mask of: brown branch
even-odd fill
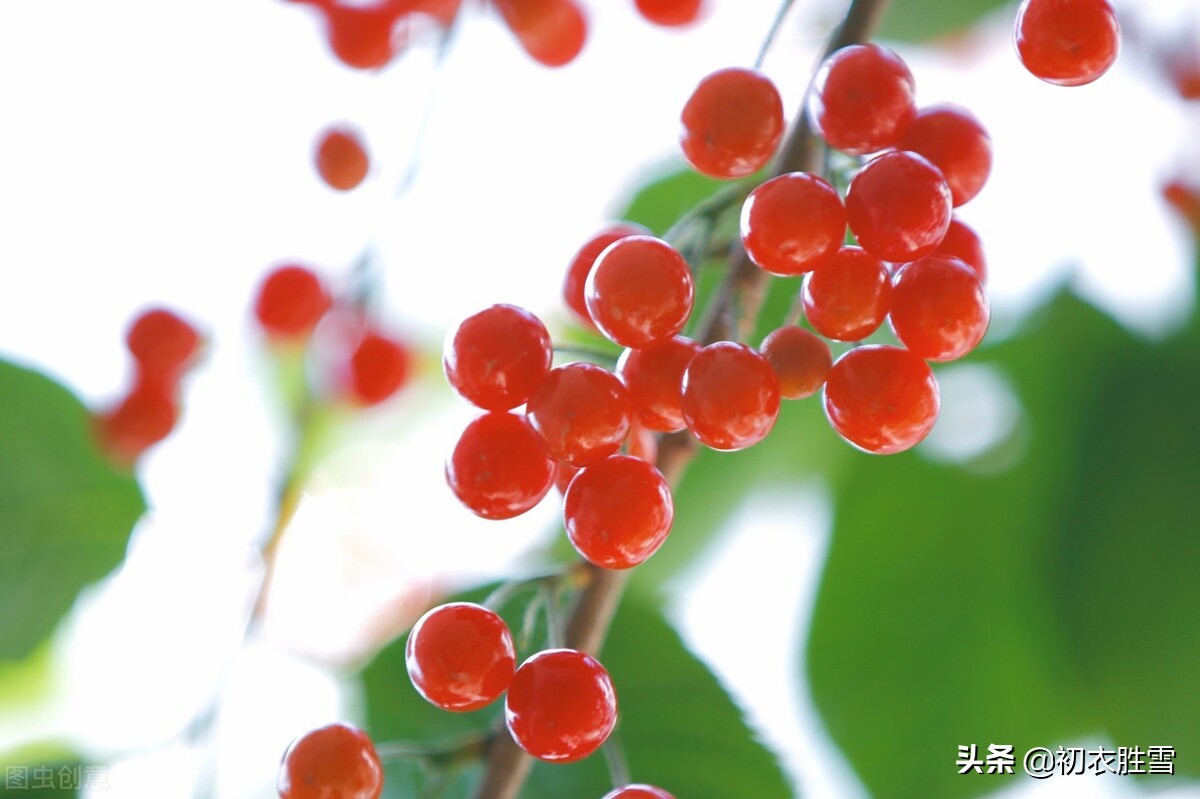
[[[739,242],[735,243],[730,255],[730,268],[713,304],[715,311],[705,321],[697,337],[706,344],[729,338],[735,326],[734,317],[741,320],[739,334],[743,339],[756,318],[766,292],[767,275],[749,260]],[[612,571],[592,566],[592,578],[577,600],[567,623],[566,646],[593,654],[600,651],[628,578],[628,571]],[[532,758],[521,750],[503,728],[490,747],[487,769],[475,799],[516,799],[533,763]],[[797,120],[782,147],[773,172],[776,176],[796,171],[817,171],[820,167],[820,144],[811,127],[805,108],[808,94],[807,90]],[[842,47],[867,40],[878,25],[888,0],[852,0],[845,17],[827,44],[821,60]],[[696,440],[685,431],[664,437],[660,443],[656,465],[672,487],[677,485],[697,450]]]

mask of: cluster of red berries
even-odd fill
[[[195,361],[201,346],[201,336],[194,326],[174,312],[164,308],[153,308],[140,313],[132,322],[126,333],[126,344],[135,364],[134,377],[124,396],[112,406],[94,415],[95,432],[101,447],[114,462],[129,467],[148,449],[168,436],[177,424],[180,411],[180,383],[187,370]]]
[[[393,395],[408,382],[412,369],[412,353],[402,340],[385,331],[356,308],[337,306],[324,281],[312,270],[301,265],[289,264],[274,268],[266,275],[259,286],[254,304],[254,314],[270,345],[281,350],[304,350],[320,322],[327,319],[335,352],[334,395],[357,406],[377,405]]]

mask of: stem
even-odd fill
[[[775,41],[785,19],[795,0],[782,0],[767,35],[764,39],[754,63],[754,69],[761,69],[767,55]]]
[[[629,571],[611,571],[592,566],[592,580],[579,596],[567,623],[566,645],[594,655],[600,650],[629,576]],[[718,311],[707,320],[698,337],[705,344],[728,338],[735,297],[740,298],[742,326],[753,325],[765,294],[766,274],[751,262],[738,242],[730,253],[730,270],[720,289]],[[516,799],[534,760],[516,745],[506,730],[502,730],[490,746],[487,770],[475,795],[476,799]],[[820,168],[821,147],[804,111],[808,95],[806,91],[800,115],[785,142],[773,171],[776,176],[795,171],[814,171]],[[877,25],[887,5],[887,0],[851,0],[845,17],[828,42],[821,60],[842,47],[867,40]],[[684,431],[666,436],[660,441],[657,466],[671,486],[677,486],[698,447],[694,439]]]

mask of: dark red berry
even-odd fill
[[[357,132],[348,128],[332,128],[323,132],[318,140],[315,155],[315,163],[318,172],[327,185],[339,191],[348,191],[358,186],[366,176],[369,169],[369,158],[365,148]]]
[[[383,770],[374,746],[368,735],[359,729],[343,724],[333,724],[310,732],[293,741],[284,755],[277,781],[277,788],[280,799],[379,799],[383,784]]]
[[[637,457],[617,455],[582,469],[571,482],[564,498],[564,523],[567,536],[580,555],[592,564],[609,569],[627,569],[642,563],[656,551],[667,538],[673,519],[673,506],[671,492],[664,478],[654,466]]]
[[[544,325],[536,316],[516,306],[499,304],[490,307],[464,320],[447,343],[443,359],[444,372],[451,386],[462,396],[479,407],[489,410],[509,410],[526,402],[550,370],[553,356],[551,339]]]
[[[406,643],[406,666],[414,688],[428,701],[442,709],[459,712],[473,711],[492,703],[509,687],[515,670],[515,650],[509,627],[494,611],[473,603],[457,602],[439,606],[424,614],[413,627]]]
[[[779,381],[781,397],[785,399],[801,399],[812,395],[823,385],[832,363],[832,356],[828,344],[818,336],[798,326],[791,325],[776,329],[765,338],[760,351],[774,370]]]
[[[858,247],[844,247],[837,254],[831,263],[807,276],[802,289],[802,301],[808,321],[816,331],[827,338],[843,341],[856,341],[866,338],[878,328],[886,317],[891,304],[891,275],[886,265],[876,257]]]
[[[1111,67],[1118,55],[1120,46],[1120,26],[1115,12],[1109,0],[1024,0],[1017,13],[1014,31],[1016,46],[1020,59],[1028,71],[1044,81],[1063,86],[1078,86],[1093,82]]]
[[[952,202],[950,190],[940,171],[921,156],[907,151],[886,153],[867,163],[850,182],[845,203],[849,225],[861,247],[882,260],[896,262],[911,261],[933,252],[945,236],[951,220]]]
[[[637,348],[674,336],[681,331],[691,312],[694,299],[694,280],[686,260],[668,243],[651,236],[637,235],[620,239],[604,250],[597,259],[586,281],[585,295],[588,311],[602,333],[621,346]]]
[[[822,65],[817,75],[814,89],[810,94],[810,112],[818,130],[830,146],[851,154],[868,154],[894,146],[916,112],[914,101],[915,83],[911,71],[898,55],[886,47],[873,43],[847,46],[832,54]]]
[[[780,391],[778,378],[771,366],[761,354],[740,343],[723,341],[708,345],[694,357],[685,373],[682,396],[682,410],[688,428],[697,439],[711,448],[719,450],[740,450],[759,442],[768,434],[774,425],[780,408]]]
[[[585,653],[567,649],[552,649],[535,654],[518,669],[506,696],[505,713],[507,727],[515,742],[530,755],[545,761],[565,763],[582,759],[597,750],[613,731],[617,715],[617,699],[610,677],[600,662]]]
[[[702,349],[699,343],[681,336],[675,336],[639,349],[628,349],[622,355],[617,365],[618,373],[627,387],[638,421],[649,429],[661,432],[674,432],[685,427],[681,405],[683,374],[691,360]]]
[[[940,405],[939,390],[932,371],[923,359],[903,348],[871,345],[852,349],[839,358],[829,373],[824,390],[824,404],[826,415],[835,431],[858,448],[876,454],[897,453],[913,447],[927,435],[936,421]]]
[[[508,519],[524,513],[536,505],[548,493],[554,474],[554,464],[547,458],[537,436],[523,417],[504,412],[490,412],[477,417],[465,428],[445,466],[447,483],[458,499],[475,514],[487,519]]]
[[[989,323],[989,304],[981,281],[970,267],[953,256],[935,254],[904,266],[895,277],[890,320],[897,338],[913,353],[928,360],[950,361],[968,353],[982,340]]]
[[[527,403],[526,413],[531,426],[543,443],[546,453],[554,459],[575,466],[584,466],[601,460],[617,452],[629,433],[632,409],[626,388],[614,374],[595,364],[579,362],[558,367],[550,371]]]
[[[757,70],[733,67],[720,70],[705,77],[696,88],[683,108],[681,145],[688,162],[699,172],[717,178],[731,179],[747,176],[765,166],[776,150],[784,129],[782,101],[772,81]]]

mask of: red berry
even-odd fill
[[[575,466],[583,466],[599,461],[617,452],[628,435],[632,409],[626,388],[614,374],[595,364],[577,362],[552,369],[527,403],[526,414],[532,428],[539,436],[548,455],[556,460]]]
[[[271,338],[281,340],[306,339],[332,304],[331,296],[319,277],[311,269],[295,265],[285,265],[274,269],[264,278],[258,290],[254,309],[255,315],[264,332]]]
[[[935,252],[957,257],[973,269],[981,281],[986,282],[987,276],[986,260],[981,240],[975,231],[956,217],[953,218],[945,236]]]
[[[324,131],[318,141],[315,157],[315,162],[318,172],[327,185],[339,191],[348,191],[358,186],[366,176],[369,168],[369,159],[359,135],[354,131],[347,128],[333,128]]]
[[[379,799],[383,784],[383,770],[372,741],[366,733],[348,725],[333,724],[310,732],[294,740],[285,752],[277,781],[277,789],[281,799]]]
[[[583,652],[566,649],[553,649],[534,654],[517,671],[506,697],[505,714],[507,727],[515,742],[531,756],[550,762],[572,762],[588,756],[602,745],[614,728],[617,715],[617,700],[609,674],[598,661]]]
[[[639,349],[627,349],[618,361],[617,371],[627,387],[638,421],[649,429],[661,432],[673,432],[685,428],[681,404],[683,374],[691,360],[702,349],[699,343],[681,336],[675,336]]]
[[[898,146],[901,150],[913,151],[924,157],[941,171],[951,191],[954,206],[961,206],[976,196],[984,185],[990,173],[992,161],[992,147],[990,137],[978,119],[967,109],[951,104],[941,104],[922,109],[907,128]]]
[[[782,102],[778,91],[770,79],[758,71],[744,68],[726,68],[710,74],[699,83],[683,108],[681,143],[685,157],[696,170],[712,177],[728,179],[746,177],[766,165],[776,150],[784,129]]]
[[[845,202],[849,225],[861,247],[881,259],[894,262],[911,261],[933,252],[941,242],[950,224],[952,205],[950,189],[940,171],[921,156],[907,151],[884,153],[868,163],[851,179]]]
[[[489,410],[509,410],[526,402],[551,368],[553,355],[550,336],[542,322],[535,315],[516,306],[498,303],[464,320],[448,342],[443,359],[444,372],[451,386],[462,396],[479,407]]]
[[[656,464],[658,452],[658,439],[654,432],[635,421],[631,426],[630,432],[626,444],[626,452],[631,456],[651,464]]]
[[[837,254],[832,263],[808,275],[803,285],[802,300],[808,321],[817,332],[828,338],[841,341],[856,341],[867,337],[881,325],[891,305],[891,275],[886,265],[876,257],[858,247],[844,247]]]
[[[778,176],[763,183],[751,192],[742,208],[741,219],[741,238],[747,254],[756,264],[773,275],[793,276],[812,271],[829,262],[845,240],[846,211],[836,191],[825,179],[806,173],[798,172]]]
[[[588,240],[573,257],[566,274],[563,290],[564,301],[580,321],[594,327],[594,323],[586,306],[585,293],[586,280],[598,256],[611,244],[627,236],[649,234],[648,229],[634,223],[624,222],[615,222],[605,227]]]
[[[166,438],[173,430],[178,420],[179,408],[173,384],[156,377],[142,376],[116,406],[102,412],[95,417],[95,431],[100,447],[114,461],[123,465],[132,465],[147,449]]]
[[[154,308],[142,312],[132,322],[126,333],[126,344],[141,373],[153,379],[169,382],[175,381],[187,367],[200,349],[200,335],[194,327],[174,312],[163,308]]]
[[[895,277],[890,321],[897,338],[913,353],[928,360],[947,361],[960,357],[973,349],[982,339],[987,329],[989,318],[989,306],[983,286],[976,273],[967,265],[953,256],[935,254],[904,266]]]
[[[691,24],[698,19],[703,9],[703,0],[635,0],[635,4],[638,11],[645,19],[657,25],[673,27]]]
[[[508,519],[524,513],[535,506],[548,493],[554,474],[554,464],[547,458],[537,436],[523,417],[504,412],[490,412],[477,417],[464,430],[446,464],[447,483],[458,499],[475,514],[488,519]]]
[[[508,625],[493,611],[474,603],[458,602],[439,606],[424,614],[413,627],[406,644],[406,662],[408,673],[415,689],[428,701],[442,709],[459,712],[473,711],[492,703],[509,687],[515,670],[515,649]]]
[[[914,101],[915,83],[911,72],[903,60],[888,48],[873,43],[847,46],[832,54],[822,65],[817,74],[814,89],[810,94],[810,112],[818,130],[830,146],[848,153],[860,155],[879,151],[894,145],[916,113]]]
[[[361,337],[351,355],[348,364],[348,389],[352,398],[360,404],[369,406],[379,404],[393,395],[407,382],[410,375],[412,357],[408,349],[401,343],[377,331],[367,331]]]
[[[585,294],[588,311],[602,333],[621,346],[636,348],[673,336],[681,331],[691,312],[694,299],[694,280],[686,260],[669,244],[652,236],[636,235],[623,238],[606,248],[597,259],[586,281]]]
[[[559,67],[571,62],[581,51],[587,38],[588,24],[584,9],[574,0],[492,0],[507,24],[530,57],[547,67]]]
[[[870,453],[883,454],[897,453],[915,446],[932,429],[937,417],[940,404],[938,387],[932,371],[920,357],[902,348],[872,345],[852,349],[839,358],[829,373],[824,390],[824,404],[826,415],[836,432],[855,446]]]
[[[627,569],[642,563],[657,551],[669,534],[673,518],[672,496],[665,479],[654,466],[636,457],[617,455],[582,469],[570,484],[564,499],[564,523],[567,536],[580,555],[592,564],[609,569]]]
[[[570,483],[578,472],[580,471],[580,467],[575,467],[555,460],[554,465],[554,474],[553,481],[560,494],[565,495]]]
[[[370,70],[383,68],[394,59],[404,43],[404,26],[399,24],[406,10],[402,4],[385,0],[374,0],[366,4],[345,4],[338,2],[326,6],[324,10],[326,17],[328,43],[335,56],[345,65],[355,69]]]
[[[779,381],[781,397],[785,399],[801,399],[812,395],[823,385],[833,361],[828,344],[818,336],[800,327],[792,325],[779,328],[768,335],[762,343],[761,352],[774,370]]]
[[[719,450],[740,450],[759,442],[768,434],[774,425],[780,408],[780,390],[778,378],[768,361],[759,353],[740,343],[722,341],[707,346],[696,355],[685,372],[682,396],[682,410],[688,428],[697,439],[711,448]]]
[[[612,790],[601,799],[674,799],[673,795],[660,788],[645,784],[632,784]]]
[[[1118,55],[1120,43],[1120,28],[1116,14],[1108,0],[1024,0],[1018,10],[1015,25],[1015,42],[1020,59],[1028,71],[1044,81],[1063,86],[1078,86],[1093,82],[1111,67]]]

